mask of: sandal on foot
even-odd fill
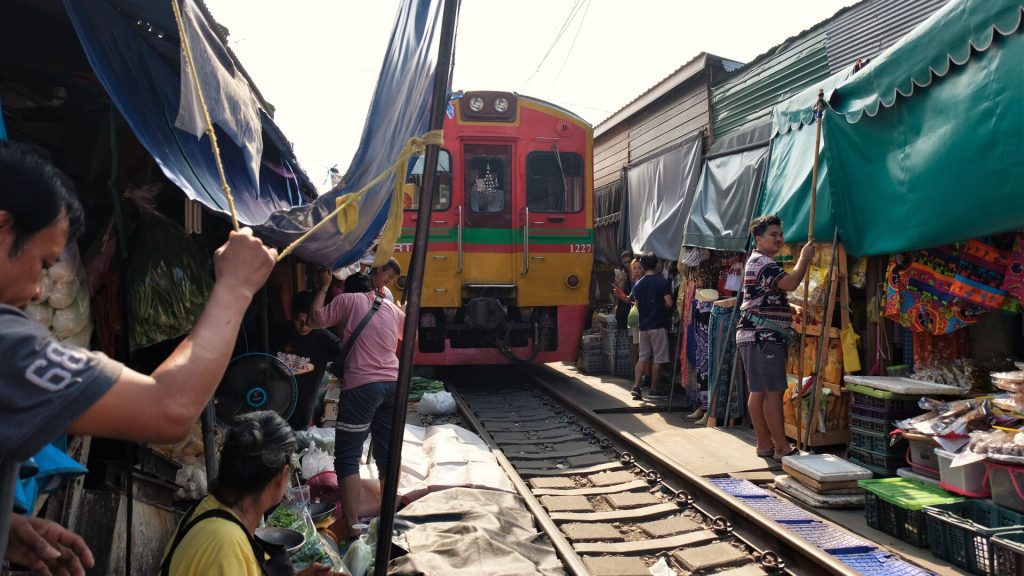
[[[772,458],[774,455],[774,448],[768,448],[764,450],[756,450],[757,457],[764,458]]]
[[[790,450],[787,453],[780,456],[773,455],[772,458],[777,461],[781,461],[785,457],[793,455],[800,455],[800,452],[796,446],[790,446]]]

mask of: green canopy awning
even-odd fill
[[[849,252],[855,255],[882,254],[923,248],[1024,228],[1024,36],[1021,32],[1022,3],[1003,0],[954,0],[856,74],[835,88],[823,123],[833,216]]]

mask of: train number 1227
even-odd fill
[[[574,244],[570,244],[570,253],[592,253],[593,249],[592,244],[572,243]]]

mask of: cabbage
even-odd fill
[[[27,306],[25,312],[28,317],[44,326],[49,327],[53,318],[53,310],[49,305],[33,302]]]
[[[68,307],[74,300],[76,296],[79,282],[77,278],[73,277],[68,281],[54,282],[51,287],[49,293],[48,302],[52,308],[59,310]]]
[[[53,315],[52,324],[52,330],[57,339],[67,339],[81,331],[89,320],[89,295],[83,284],[77,292],[76,296],[70,305],[62,309],[58,309]]]

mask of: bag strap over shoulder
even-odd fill
[[[171,562],[174,554],[187,533],[197,524],[209,518],[218,518],[230,521],[238,526],[244,533],[252,549],[257,561],[261,566],[264,552],[243,524],[232,514],[225,510],[217,509],[209,510],[190,520],[191,516],[196,508],[192,508],[183,518],[179,524],[175,537],[161,564],[160,576],[169,576]]]
[[[356,340],[370,320],[373,315],[379,310],[383,302],[383,297],[378,295],[374,299],[370,307],[364,315],[360,322],[346,341],[344,342],[340,351],[333,361],[342,365],[346,359],[349,352]]]

